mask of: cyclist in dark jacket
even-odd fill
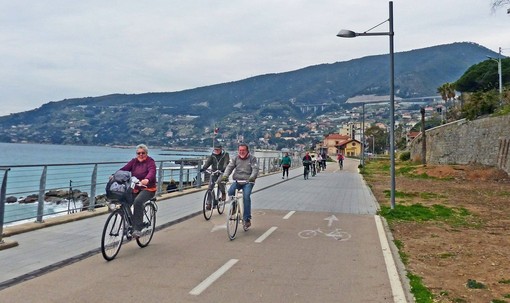
[[[220,170],[223,174],[230,160],[229,153],[223,150],[221,145],[214,146],[213,152],[208,158],[202,167],[201,172],[205,171],[210,165],[212,171]],[[222,195],[221,199],[224,201],[226,200],[226,195],[225,184],[221,182],[221,175],[211,175],[211,178],[214,178],[212,183],[217,182]],[[210,207],[209,205],[206,207]]]
[[[306,152],[306,153],[302,160],[303,161],[304,171],[305,169],[305,175],[307,174],[306,172],[309,172],[310,170],[310,166],[312,163],[312,158],[309,153],[310,152]]]

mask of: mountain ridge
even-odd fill
[[[302,121],[308,114],[302,112],[300,106],[326,104],[330,112],[351,106],[344,103],[347,99],[359,95],[387,95],[389,91],[389,65],[388,54],[363,57],[341,62],[317,64],[292,71],[260,75],[240,80],[172,92],[150,92],[139,94],[112,94],[94,97],[75,98],[49,102],[36,109],[0,117],[0,142],[19,142],[91,144],[124,144],[145,140],[148,135],[155,134],[158,138],[154,143],[161,143],[178,133],[182,136],[205,137],[208,128],[232,114],[240,114],[244,117],[261,114]],[[455,82],[470,66],[498,54],[476,43],[466,42],[454,43],[395,53],[395,96],[402,98],[408,98],[437,95],[437,87],[446,82]],[[145,131],[137,130],[142,121],[149,121]],[[181,124],[190,127],[192,131],[181,130]],[[110,135],[104,136],[106,130]]]

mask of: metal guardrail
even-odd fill
[[[4,225],[35,219],[35,223],[43,223],[45,217],[67,214],[82,211],[92,211],[97,207],[104,206],[106,202],[105,193],[105,187],[109,176],[125,164],[125,162],[98,162],[92,163],[54,164],[40,165],[16,165],[5,167],[0,167],[1,180],[0,201],[0,243],[2,239],[2,234]],[[161,195],[167,191],[165,186],[172,180],[176,181],[178,191],[183,191],[192,187],[200,188],[208,176],[203,179],[200,169],[206,158],[182,158],[174,161],[156,161],[158,186],[156,195]],[[280,159],[276,157],[257,157],[261,175],[275,172],[281,169],[279,163]],[[292,167],[301,166],[301,161],[296,156],[292,162]]]

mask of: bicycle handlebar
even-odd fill
[[[210,174],[215,175],[215,174],[219,175],[223,173],[221,170],[217,170],[215,171],[208,169],[207,169],[204,171]]]
[[[255,182],[251,182],[248,180],[233,180],[232,184],[233,183],[245,184],[252,183],[250,184],[255,184]],[[229,182],[227,181],[221,181],[222,184],[226,184]]]

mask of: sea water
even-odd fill
[[[110,171],[102,173],[108,175],[135,157],[135,147],[127,148],[121,148],[98,146],[79,146],[67,145],[33,144],[0,143],[0,167],[6,168],[21,165],[33,165],[38,167],[18,168],[8,171],[8,180],[6,196],[24,196],[26,191],[30,190],[36,194],[38,189],[43,165],[96,163],[107,162],[120,162],[112,165]],[[76,185],[90,183],[91,173],[83,173],[87,169],[91,170],[93,166],[78,166],[52,167],[48,169],[47,188],[52,188],[52,182],[56,181],[54,175],[49,176],[51,170],[59,170],[59,183],[63,180],[70,185]],[[149,155],[157,161],[173,161],[184,158],[201,158],[211,153],[202,151],[165,150],[157,148],[149,148]],[[37,203],[22,204],[18,203],[10,203],[5,205],[5,222],[24,220],[28,218],[34,218],[37,212]],[[50,202],[45,202],[45,214],[66,212],[69,207],[68,203],[55,204]],[[0,181],[4,178],[5,170],[0,170]],[[104,178],[98,171],[98,182]],[[73,207],[81,208],[81,203],[77,202]]]

